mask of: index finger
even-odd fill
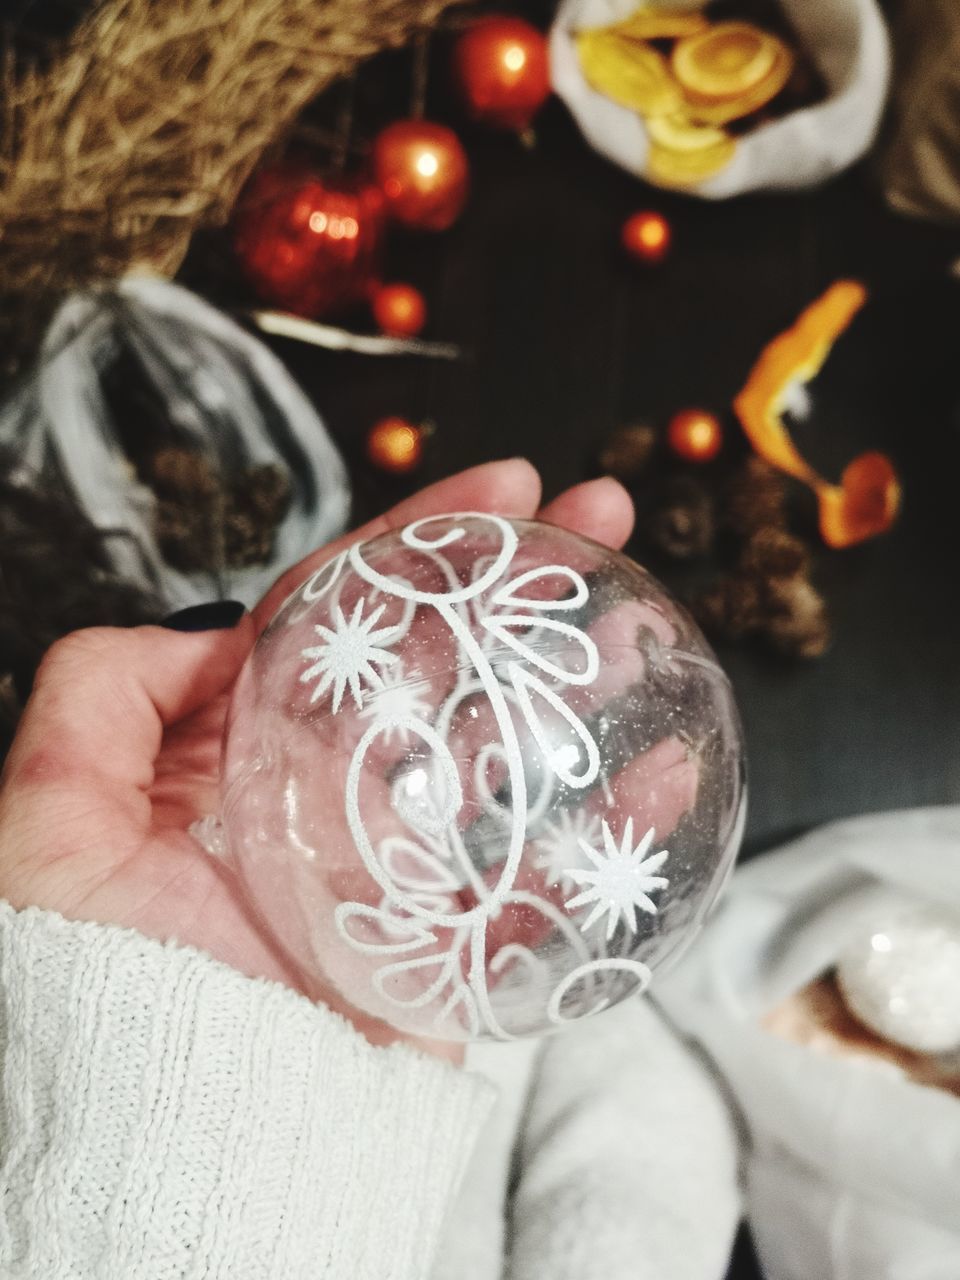
[[[318,568],[351,545],[370,539],[424,517],[460,511],[482,511],[521,518],[533,517],[537,509],[540,497],[540,478],[534,467],[524,459],[516,458],[481,465],[442,480],[400,503],[388,512],[309,555],[282,575],[253,610],[253,620],[258,631],[264,628],[286,598]]]

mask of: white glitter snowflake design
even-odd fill
[[[562,809],[557,821],[544,823],[544,833],[536,841],[541,852],[536,863],[538,868],[545,871],[548,885],[563,882],[570,888],[574,883],[572,871],[577,866],[583,867],[581,844],[594,845],[600,836],[600,818],[581,808],[571,813],[569,809]]]
[[[367,704],[360,712],[361,718],[371,718],[375,720],[427,719],[433,709],[425,697],[431,687],[415,670],[406,675],[400,661],[382,673],[380,686],[372,692]],[[409,742],[409,728],[405,725],[391,723],[384,732],[383,741],[388,744],[396,733],[401,743]]]
[[[626,823],[619,848],[605,819],[602,823],[604,851],[597,851],[582,839],[577,842],[593,866],[592,870],[570,869],[566,874],[578,885],[589,885],[587,889],[566,903],[569,910],[595,903],[587,919],[579,926],[584,933],[606,913],[608,917],[607,940],[611,938],[621,916],[631,932],[636,930],[636,907],[655,915],[657,908],[648,893],[668,887],[668,878],[652,874],[660,870],[668,857],[667,849],[648,855],[655,836],[654,827],[649,829],[634,849],[633,844],[633,819],[629,818]]]
[[[337,712],[348,684],[358,709],[362,708],[364,693],[382,688],[384,677],[374,668],[388,666],[397,661],[397,655],[379,645],[396,637],[397,627],[374,629],[387,606],[381,605],[364,619],[365,599],[360,598],[349,621],[338,605],[334,617],[335,630],[317,624],[313,627],[323,642],[319,645],[304,649],[301,656],[315,662],[299,677],[302,683],[318,680],[310,701],[315,702],[332,686],[333,690],[332,711]],[[361,680],[367,681],[368,689],[363,688]]]

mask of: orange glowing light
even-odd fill
[[[446,230],[460,216],[467,197],[469,168],[466,154],[456,134],[447,127],[416,119],[393,122],[378,134],[374,142],[371,159],[375,180],[385,196],[389,213],[396,222],[419,230]]]
[[[698,463],[708,462],[717,456],[722,446],[723,436],[721,424],[713,414],[701,409],[688,409],[676,414],[669,423],[667,434],[667,442],[672,451],[685,460]]]
[[[407,283],[385,284],[375,293],[372,302],[372,310],[375,321],[383,333],[396,337],[411,337],[421,332],[426,321],[426,303],[420,291]]]
[[[308,224],[311,231],[317,234],[322,234],[327,230],[328,220],[326,213],[315,211],[310,215]]]
[[[506,68],[513,72],[518,72],[523,69],[527,60],[527,56],[525,50],[519,45],[511,45],[504,50],[503,57],[503,63]]]
[[[476,120],[522,134],[529,129],[536,114],[550,94],[550,72],[547,40],[543,33],[524,19],[502,15],[490,15],[471,22],[457,39],[453,53],[453,77],[470,115]]]
[[[404,474],[415,469],[422,459],[424,429],[398,417],[392,416],[380,420],[371,430],[367,439],[367,456],[372,463],[383,470],[398,474]]]
[[[669,223],[661,214],[653,211],[642,211],[633,215],[624,223],[621,233],[622,244],[629,254],[640,261],[651,263],[659,262],[667,253],[670,245],[671,235]]]
[[[418,157],[415,164],[415,168],[420,175],[426,178],[434,177],[438,173],[439,167],[439,162],[436,154],[431,151],[423,151]]]

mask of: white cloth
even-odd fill
[[[570,1280],[716,1280],[725,1275],[739,1210],[737,1141],[727,1109],[709,1072],[666,1024],[652,1001],[638,998],[545,1041],[478,1045],[469,1050],[467,1063],[498,1085],[501,1094],[478,1144],[440,1249],[435,1280]]]
[[[960,807],[906,811],[833,824],[744,867],[734,875],[722,904],[688,958],[658,986],[659,997],[680,1025],[700,1040],[725,1077],[750,1127],[746,1209],[766,1277],[773,1280],[955,1280],[960,1276],[960,1099],[947,1091],[914,1083],[894,1064],[863,1056],[834,1057],[782,1039],[763,1028],[762,1017],[830,968],[867,921],[878,928],[885,909],[896,910],[905,898],[960,905]]]
[[[632,1000],[546,1044],[518,1151],[521,1175],[513,1200],[512,1280],[697,1280],[725,1276],[739,1211],[736,1138],[727,1108],[705,1067],[667,1026],[651,1001]]]
[[[133,933],[0,906],[0,1274],[7,1280],[246,1280],[261,1279],[422,1280],[433,1271],[438,1280],[647,1280],[720,1280],[738,1215],[735,1140],[725,1108],[709,1076],[648,1003],[629,1004],[540,1045],[481,1046],[471,1052],[473,1071],[459,1072],[402,1047],[374,1049],[340,1018],[281,987],[247,979],[198,952],[158,944]],[[477,1071],[496,1079],[502,1096],[491,1114],[492,1090]],[[479,1133],[459,1199],[456,1188]]]

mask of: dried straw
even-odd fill
[[[44,70],[18,67],[9,55],[3,67],[3,101],[0,113],[0,293],[34,299],[134,269],[149,269],[169,276],[175,272],[197,227],[224,222],[245,179],[266,147],[294,120],[310,99],[369,55],[401,44],[432,23],[451,0],[106,0]]]

